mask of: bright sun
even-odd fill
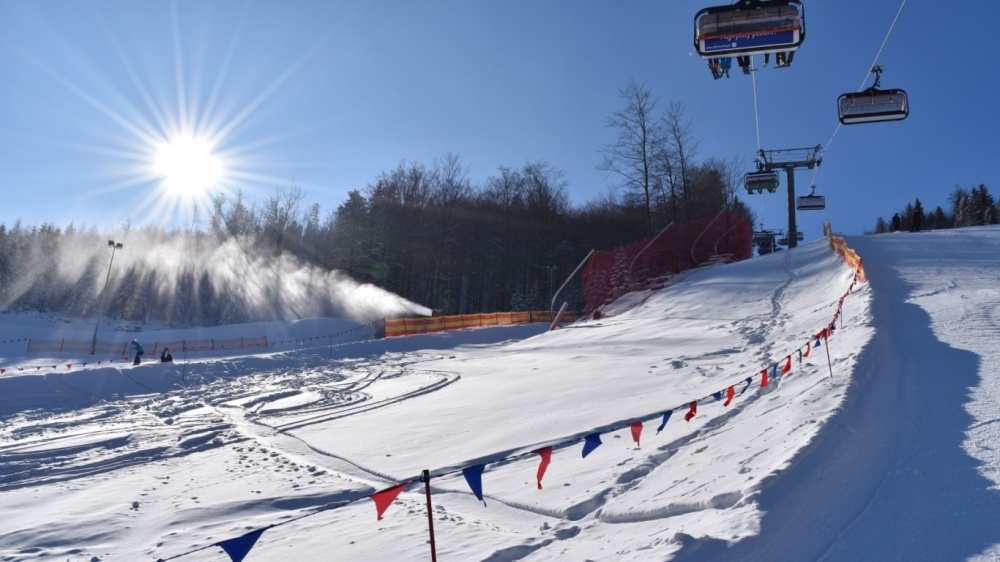
[[[213,145],[205,139],[188,136],[179,136],[171,139],[157,147],[153,167],[154,174],[162,178],[163,187],[178,196],[197,196],[217,186],[223,175],[223,164],[213,152]]]

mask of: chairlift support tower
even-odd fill
[[[821,164],[822,158],[818,156],[821,149],[820,145],[810,148],[771,150],[766,151],[762,149],[758,151],[759,157],[757,161],[759,170],[767,172],[782,170],[786,172],[787,181],[788,219],[788,245],[789,249],[797,247],[796,202],[794,176],[795,169],[812,169]]]

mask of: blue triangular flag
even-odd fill
[[[752,377],[747,377],[749,378],[745,379],[746,385],[741,391],[740,393],[741,395],[747,391],[750,387],[752,383]]]
[[[665,427],[671,417],[673,410],[668,410],[663,415],[662,421],[660,425],[657,429],[657,433],[661,432]]]
[[[818,336],[817,338],[814,347],[817,348],[821,346],[821,340]]]
[[[246,534],[242,536],[224,541],[218,544],[229,556],[233,562],[241,562],[255,544],[261,535],[267,529],[260,529]]]
[[[585,436],[585,443],[582,454],[582,457],[585,458],[593,451],[597,448],[602,444],[599,433],[595,433]]]
[[[462,472],[470,488],[478,499],[486,505],[486,503],[483,497],[482,484],[482,475],[485,469],[485,464],[482,464],[469,467],[462,470]]]
[[[712,394],[712,395],[716,400],[717,401],[721,401],[722,399],[723,394],[722,391],[719,391]]]
[[[773,365],[772,375],[772,379],[776,380],[778,376],[778,364]]]
[[[798,359],[800,364],[802,363],[803,357],[803,353],[801,349],[801,348],[797,350],[798,352]]]

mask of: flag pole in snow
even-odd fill
[[[427,507],[429,526],[429,532],[431,551],[431,558],[432,562],[436,562],[436,550],[433,525],[433,519],[431,499],[430,480],[430,475],[429,470],[425,469],[422,473],[420,480],[425,483],[425,493],[427,501]]]
[[[830,357],[829,346],[828,341],[829,331],[828,327],[824,332],[824,345],[826,353],[828,360],[828,365],[830,374],[830,378],[833,378],[832,365]]]

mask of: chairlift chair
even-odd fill
[[[766,230],[763,229],[752,233],[752,244],[757,249],[758,255],[765,255],[777,251],[776,237],[780,234],[780,231]]]
[[[875,84],[871,87],[860,92],[842,94],[838,99],[838,110],[840,122],[844,124],[852,124],[885,121],[903,120],[908,117],[909,112],[908,95],[903,89],[879,90],[882,67],[876,66],[871,71],[876,74]]]
[[[744,181],[745,187],[750,194],[757,193],[763,193],[765,190],[771,193],[776,192],[779,185],[779,176],[777,171],[758,171],[747,173],[744,177]]]
[[[821,210],[825,209],[825,196],[817,195],[807,195],[798,197],[797,196],[796,205],[796,210]]]
[[[819,195],[815,195],[815,186],[813,186],[810,194],[796,198],[796,210],[823,210],[825,207],[825,196]]]
[[[756,248],[759,255],[764,255],[769,254],[775,252],[779,249],[777,241],[773,234],[770,238],[759,243],[754,245]]]
[[[694,43],[697,51],[704,60],[730,56],[747,56],[774,53],[791,53],[797,50],[805,38],[805,11],[801,0],[740,0],[731,5],[704,8],[696,14],[694,22]]]
[[[789,242],[788,236],[783,236],[777,239],[776,244],[782,246],[788,246]],[[796,234],[796,241],[804,241],[804,234],[799,230]]]
[[[775,235],[773,232],[767,231],[755,231],[752,236],[752,243],[756,245],[768,243],[774,239]]]
[[[904,120],[909,114],[907,94],[903,89],[879,90],[873,87],[861,92],[844,94],[838,99],[839,115],[840,122],[844,124],[852,124],[885,121]]]

